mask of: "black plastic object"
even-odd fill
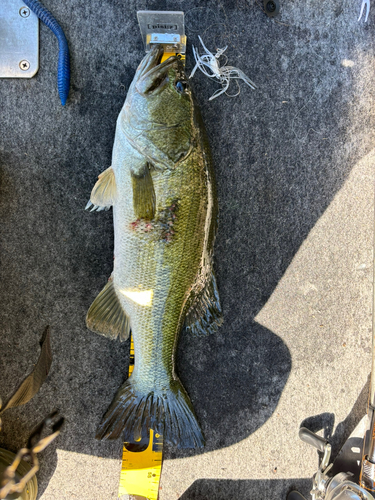
[[[274,17],[278,15],[280,11],[280,4],[279,0],[264,0],[263,3],[265,12],[268,17]]]
[[[287,499],[288,500],[306,500],[299,492],[295,491],[292,491],[288,494]]]
[[[324,447],[328,442],[325,438],[321,437],[304,427],[301,427],[299,431],[299,436],[301,440],[308,444],[313,446],[319,450],[317,451],[324,452]]]

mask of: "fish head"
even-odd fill
[[[194,104],[192,94],[185,75],[182,63],[178,56],[173,56],[161,63],[163,52],[162,46],[155,46],[145,57],[140,64],[137,71],[124,106],[124,127],[128,127],[136,143],[138,137],[142,136],[142,145],[146,138],[163,156],[168,158],[175,163],[185,157],[191,149],[191,145],[194,139]]]

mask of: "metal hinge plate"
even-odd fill
[[[0,78],[31,78],[37,73],[39,66],[39,21],[37,16],[19,0],[0,0]]]

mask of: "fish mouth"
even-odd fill
[[[139,76],[136,84],[136,88],[139,93],[146,96],[151,94],[154,95],[159,93],[165,86],[168,82],[168,72],[171,67],[180,61],[178,56],[172,56],[162,63],[161,62],[163,54],[163,47],[160,45],[155,45],[145,57],[141,63],[138,69]]]

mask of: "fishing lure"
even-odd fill
[[[60,99],[63,106],[66,104],[70,85],[70,58],[67,40],[63,31],[59,24],[52,14],[37,0],[24,0],[24,4],[32,10],[44,23],[54,33],[57,38],[59,46],[58,67],[58,71],[57,82]]]
[[[251,81],[243,71],[233,66],[225,66],[220,67],[219,63],[219,59],[227,49],[227,46],[221,49],[218,49],[215,55],[208,50],[204,44],[200,36],[198,37],[205,51],[204,55],[200,55],[197,49],[193,46],[193,52],[196,64],[189,78],[193,78],[194,74],[198,68],[209,78],[216,78],[221,83],[222,88],[217,90],[208,100],[212,100],[216,98],[227,91],[229,87],[231,79],[242,80],[251,88],[255,90],[257,87],[255,83]],[[236,94],[230,97],[235,97],[240,93],[240,89]]]
[[[360,13],[358,20],[359,22],[362,17],[364,10],[365,6],[366,8],[365,22],[367,22],[369,14],[370,8],[370,0],[362,0],[362,3]]]

